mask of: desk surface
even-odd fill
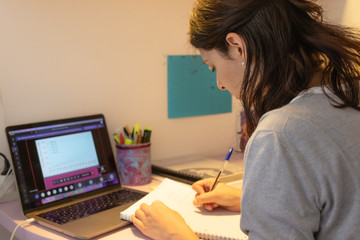
[[[15,236],[19,239],[34,240],[49,240],[55,239],[59,240],[70,239],[77,240],[77,239],[48,228],[41,225],[38,223],[34,222],[30,224],[26,224],[21,227],[17,229]],[[27,219],[23,214],[21,208],[20,200],[10,201],[11,202],[0,203],[0,223],[6,230],[10,232],[10,236],[17,224],[21,223]],[[112,240],[125,239],[129,240],[134,239],[150,239],[144,235],[135,227],[132,224],[119,229],[118,229],[95,238],[93,239],[100,240]],[[153,186],[159,185],[163,177],[153,176],[152,180],[149,184],[138,186],[125,186],[128,187],[138,189],[147,192],[151,191],[150,187]],[[241,182],[237,181],[230,184],[236,187],[241,187]],[[241,159],[242,161],[242,154]]]
[[[33,222],[33,223],[24,225],[16,231],[16,236],[18,239],[37,240],[49,240],[55,239],[59,240],[70,239],[77,239],[48,228],[41,225],[39,223]],[[15,229],[16,225],[22,222],[27,219],[22,213],[20,200],[16,200],[11,202],[1,203],[0,206],[0,224],[11,233]],[[132,224],[119,229],[118,229],[95,238],[94,239],[100,240],[137,239],[150,239],[145,236],[135,227]],[[151,183],[144,185],[133,187],[127,186],[125,187],[135,188],[144,191],[149,192],[151,186],[159,185],[161,181],[159,177],[153,177]]]

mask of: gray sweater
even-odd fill
[[[241,229],[249,235],[250,240],[265,239],[273,240],[278,239],[290,240],[295,239],[342,239],[360,239],[360,112],[350,108],[342,109],[333,107],[320,88],[313,88],[295,99],[287,105],[279,109],[268,112],[262,117],[258,126],[249,141],[245,151],[245,172],[243,184],[241,223]]]

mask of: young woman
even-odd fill
[[[249,139],[245,152],[245,172],[242,192],[220,182],[213,191],[208,192],[213,180],[207,179],[194,183],[193,188],[198,193],[194,201],[195,205],[203,206],[209,210],[220,206],[235,211],[241,211],[241,229],[252,239],[357,239],[360,234],[360,113],[359,97],[360,45],[359,35],[353,30],[329,24],[323,21],[321,7],[309,0],[197,0],[190,19],[190,43],[199,50],[204,62],[217,73],[217,84],[220,89],[227,90],[242,102],[246,114]],[[156,239],[197,239],[180,215],[158,201],[150,206],[143,204],[133,217],[133,222],[144,234]]]

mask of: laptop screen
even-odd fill
[[[75,118],[8,127],[6,130],[12,154],[14,169],[15,170],[21,199],[25,210],[26,209],[43,206],[47,204],[56,202],[65,199],[119,184],[119,180],[110,142],[108,133],[103,115],[95,115],[91,116]]]

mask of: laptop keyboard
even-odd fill
[[[121,189],[121,190],[114,192],[81,202],[60,208],[53,210],[40,214],[39,216],[46,219],[59,224],[64,224],[68,222],[72,221],[106,210],[138,200],[147,194],[146,193],[138,192],[127,189]]]

